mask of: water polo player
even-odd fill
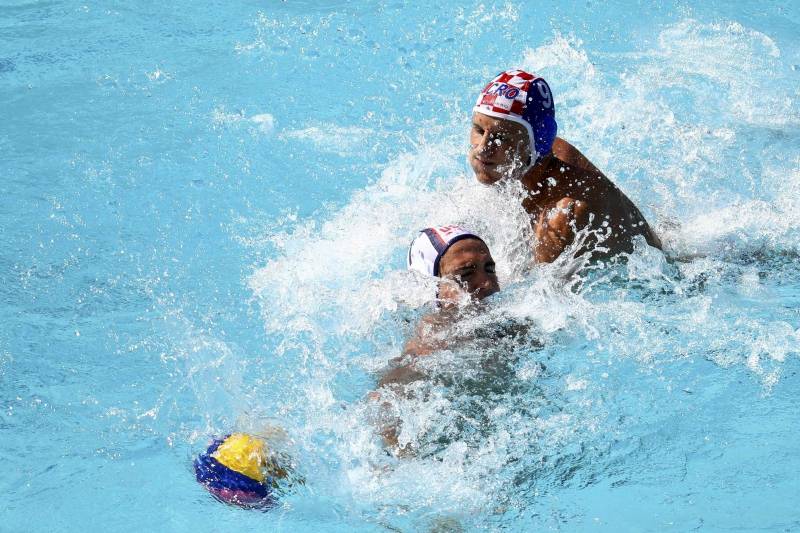
[[[437,291],[437,309],[422,319],[413,337],[406,344],[402,356],[390,362],[390,369],[383,375],[378,384],[379,388],[388,387],[395,393],[402,393],[402,387],[425,377],[415,363],[419,358],[448,347],[458,340],[449,329],[465,309],[476,309],[475,304],[498,292],[500,288],[495,270],[495,263],[485,242],[475,233],[456,225],[447,225],[427,228],[421,231],[411,244],[407,259],[407,265],[410,270],[438,278]],[[391,416],[378,423],[385,444],[391,448],[397,448],[398,421]],[[381,392],[375,391],[368,396],[372,401],[381,400]],[[384,408],[390,408],[389,404],[384,404]]]
[[[591,231],[577,253],[591,253],[593,257],[604,257],[632,251],[632,240],[637,235],[643,235],[649,245],[660,248],[661,243],[633,202],[572,145],[557,137],[554,100],[549,86],[542,77],[520,70],[509,70],[499,74],[483,88],[474,107],[468,158],[479,182],[490,185],[505,179],[519,180],[527,193],[522,205],[530,215],[535,232],[534,257],[537,262],[552,262],[574,241],[576,234],[584,228]]]
[[[441,306],[446,308],[456,305],[466,297],[474,301],[479,301],[499,291],[499,286],[495,271],[495,263],[485,242],[473,232],[456,225],[447,225],[423,229],[412,242],[407,256],[407,267],[411,270],[430,276],[441,278],[438,290],[438,298]]]

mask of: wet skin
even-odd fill
[[[440,276],[448,281],[440,283],[439,292],[439,297],[443,302],[443,306],[452,305],[459,300],[463,293],[468,293],[473,300],[481,300],[499,291],[499,286],[495,270],[495,264],[488,248],[482,241],[476,239],[468,238],[456,242],[449,248],[439,262]]]
[[[443,339],[437,334],[456,320],[464,303],[468,305],[476,303],[500,291],[495,269],[495,263],[487,246],[480,240],[469,238],[458,241],[449,247],[440,260],[439,267],[441,280],[438,287],[439,310],[423,317],[415,334],[404,346],[403,356],[423,356],[446,347]],[[384,375],[379,385],[393,381],[403,372],[401,367]]]
[[[438,311],[423,317],[414,336],[407,342],[401,357],[393,361],[396,366],[385,374],[378,383],[379,387],[392,384],[406,384],[421,378],[422,374],[415,370],[413,363],[415,358],[428,355],[433,352],[446,347],[446,342],[438,333],[453,323],[461,310],[459,306],[462,302],[476,303],[498,292],[500,288],[495,271],[495,265],[487,246],[481,241],[469,238],[454,243],[445,253],[440,262],[440,274],[442,279],[439,284],[439,299],[441,307]]]
[[[488,248],[482,241],[470,237],[456,242],[447,250],[440,260],[439,266],[441,279],[438,290],[441,309],[423,318],[413,338],[407,342],[402,356],[390,362],[393,367],[383,375],[378,384],[378,389],[387,388],[398,394],[405,394],[404,386],[427,377],[416,368],[415,360],[447,347],[447,338],[440,333],[457,320],[463,303],[471,304],[476,303],[498,292],[500,288],[495,271],[495,263]],[[379,423],[379,431],[387,447],[397,450],[400,455],[408,454],[412,450],[398,449],[398,422],[392,418]],[[381,401],[381,392],[373,391],[367,397],[372,401]],[[385,411],[390,408],[390,404],[385,402],[381,405]]]
[[[576,232],[584,228],[598,231],[603,237],[589,237],[577,253],[591,253],[593,258],[601,258],[632,251],[632,238],[641,234],[651,246],[661,248],[661,243],[633,202],[572,145],[560,138],[555,139],[552,151],[531,168],[525,171],[531,155],[527,132],[521,125],[511,121],[492,117],[476,112],[473,117],[468,158],[479,182],[489,186],[505,179],[519,179],[527,193],[522,205],[530,215],[536,238],[533,248],[535,262],[552,262],[573,242]],[[597,241],[606,250],[596,249]]]

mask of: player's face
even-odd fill
[[[471,238],[466,238],[455,243],[449,248],[441,259],[439,267],[441,277],[455,282],[444,282],[440,284],[439,293],[439,298],[445,301],[457,302],[465,290],[473,300],[481,300],[499,291],[499,286],[495,270],[495,264],[488,248],[482,241]]]
[[[468,158],[479,182],[490,185],[505,177],[519,177],[520,172],[526,167],[531,157],[531,153],[527,130],[523,126],[512,121],[491,117],[475,111],[470,132],[470,147]]]

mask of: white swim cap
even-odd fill
[[[441,258],[454,243],[465,238],[473,238],[485,242],[474,233],[457,225],[447,225],[445,226],[431,227],[421,230],[418,236],[413,240],[409,249],[407,264],[408,268],[430,276],[439,277],[439,263]]]

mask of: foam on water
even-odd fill
[[[631,477],[625,466],[656,452],[650,446],[618,451],[617,435],[665,442],[679,450],[674,437],[664,437],[659,427],[681,416],[693,388],[740,379],[724,369],[745,368],[767,393],[778,381],[787,358],[798,355],[796,317],[790,310],[759,313],[747,299],[775,288],[769,273],[776,256],[796,257],[798,244],[798,161],[769,150],[776,131],[791,132],[797,127],[796,90],[780,62],[780,49],[768,36],[735,23],[704,24],[688,18],[662,29],[652,48],[602,59],[625,68],[604,72],[578,40],[558,35],[542,46],[522,53],[520,64],[553,80],[562,133],[587,153],[642,206],[667,244],[666,257],[641,243],[623,266],[580,270],[579,281],[565,277],[576,266],[568,259],[552,266],[531,266],[526,247],[530,234],[513,187],[493,190],[479,186],[463,171],[464,141],[451,132],[391,160],[378,179],[320,221],[308,220],[270,237],[281,253],[255,272],[248,282],[261,303],[267,332],[308,343],[293,386],[302,392],[306,437],[319,432],[333,436],[332,449],[314,448],[308,453],[326,456],[333,479],[321,482],[372,520],[400,527],[449,521],[464,524],[530,514],[540,494],[596,483],[598,478]],[[357,382],[363,394],[371,388],[372,374],[398,353],[420,308],[433,297],[432,284],[403,271],[405,248],[418,227],[451,222],[466,224],[487,238],[506,292],[495,300],[490,320],[525,322],[530,333],[501,348],[520,359],[503,395],[475,400],[474,406],[437,385],[424,392],[427,401],[396,399],[395,413],[403,422],[400,441],[436,449],[412,459],[390,460],[382,453],[365,401],[351,391],[344,406],[337,399],[342,374],[368,373]],[[314,143],[322,151],[358,146],[366,131],[322,125],[280,134]],[[442,358],[440,370],[481,354],[464,348]],[[697,393],[695,409],[721,401],[716,392]],[[621,385],[636,401],[615,389],[628,379],[640,381],[635,390]],[[717,365],[692,376],[690,368],[706,361]],[[668,482],[678,465],[668,465],[660,482]],[[644,417],[636,400],[652,407],[651,416]],[[642,393],[642,382],[656,388],[650,395]],[[394,516],[404,508],[409,521]],[[480,432],[476,440],[464,426]]]

